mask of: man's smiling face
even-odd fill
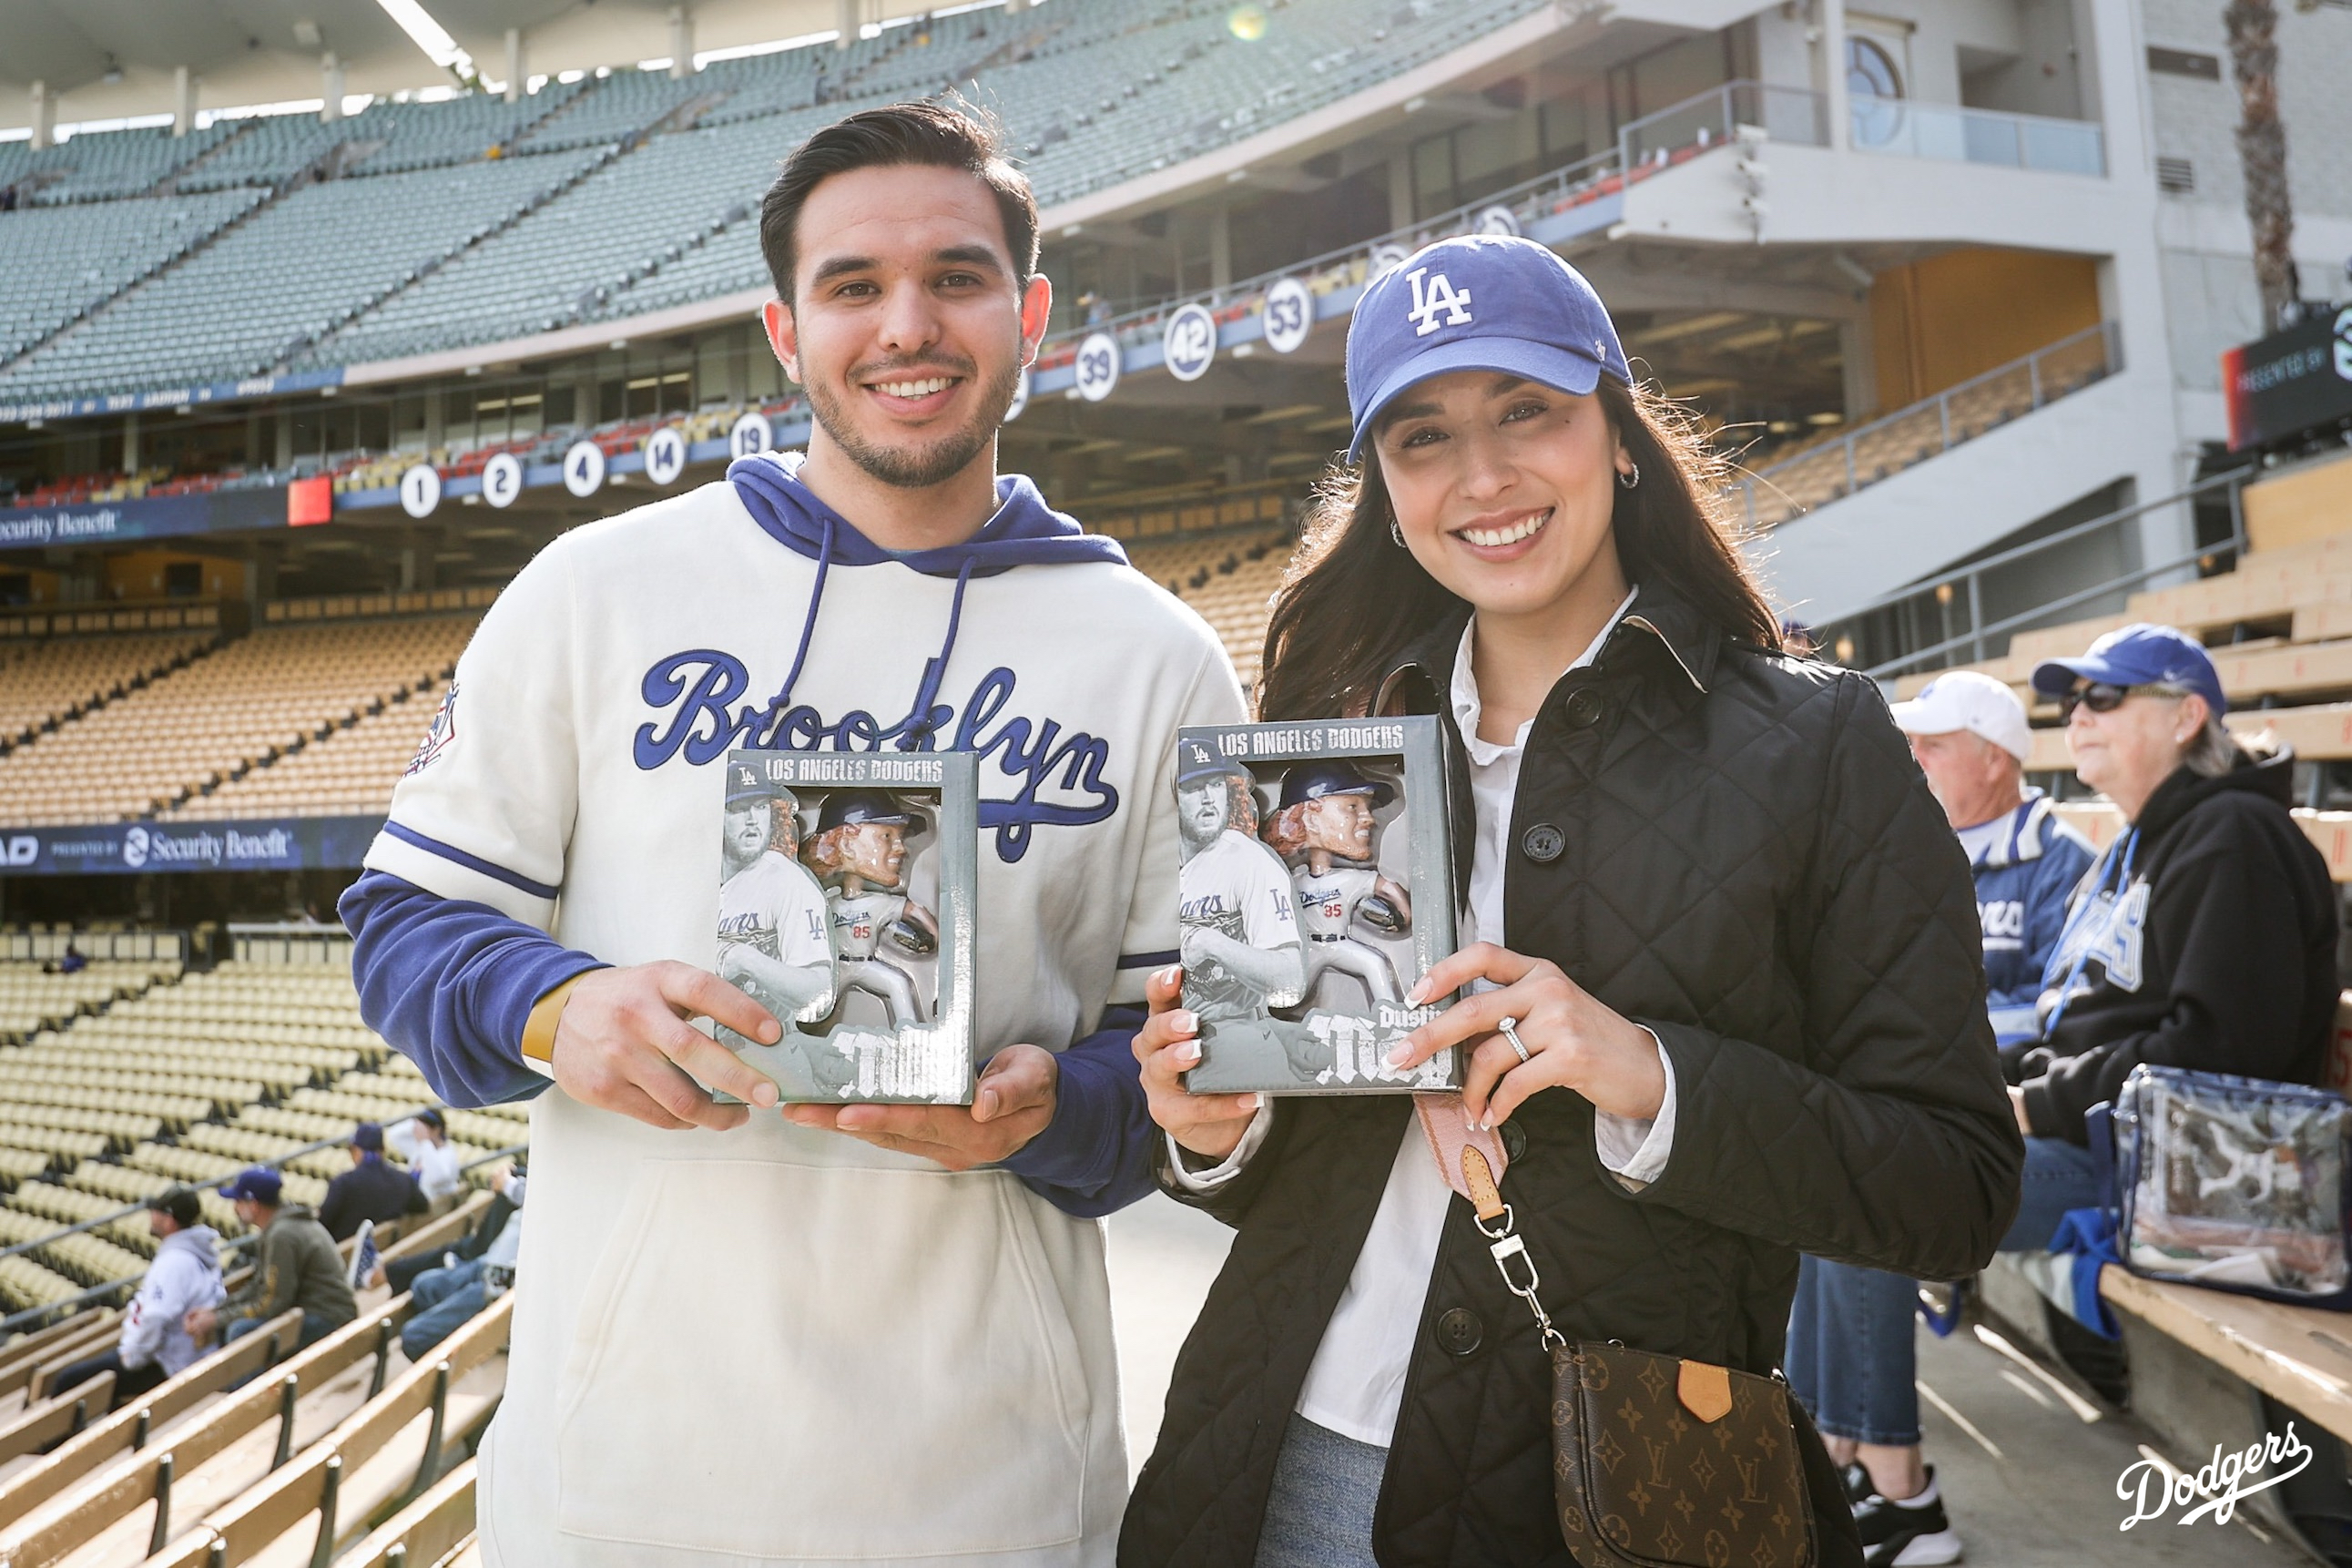
[[[787,371],[805,387],[820,432],[870,477],[897,488],[923,489],[942,483],[986,455],[1015,393],[1024,354],[1024,303],[1043,291],[1042,279],[1024,289],[1009,254],[1002,216],[988,186],[963,171],[919,164],[862,167],[824,180],[811,191],[797,217],[793,310],[775,328]]]

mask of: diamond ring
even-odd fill
[[[1514,1017],[1507,1016],[1499,1020],[1497,1029],[1516,1053],[1523,1065],[1531,1059],[1531,1053],[1517,1033],[1517,1020]]]

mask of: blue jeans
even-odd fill
[[[401,1331],[402,1350],[411,1362],[420,1362],[434,1345],[449,1336],[487,1305],[483,1261],[476,1259],[420,1273],[410,1286],[412,1315]]]
[[[1895,1447],[1917,1445],[1921,1438],[1916,1384],[1916,1284],[1906,1277],[1802,1257],[1788,1334],[1785,1370],[1791,1388],[1824,1436]]]
[[[1364,1444],[1292,1414],[1280,1449],[1255,1556],[1255,1568],[1377,1568],[1372,1547],[1372,1523],[1389,1456],[1387,1448]]]
[[[2071,1209],[2097,1206],[2112,1203],[2112,1194],[2095,1181],[2090,1151],[2063,1140],[2031,1136],[2025,1139],[2026,1150],[2019,1212],[1999,1245],[2000,1251],[2045,1252],[2064,1212]]]

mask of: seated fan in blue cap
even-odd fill
[[[2105,635],[2079,657],[2042,661],[2032,674],[2036,691],[2059,701],[2077,775],[2118,807],[2126,824],[2071,900],[2067,925],[2043,973],[2040,1037],[2002,1052],[2019,1123],[2028,1135],[2028,1196],[2002,1245],[2007,1249],[2044,1249],[2064,1210],[2112,1203],[2095,1177],[2084,1117],[2095,1103],[2116,1101],[2130,1072],[2141,1063],[2302,1084],[2322,1081],[2337,999],[2336,897],[2324,860],[2291,817],[2292,750],[2234,737],[2221,721],[2229,701],[2205,647],[2176,628],[2137,622]]]
[[[1429,245],[1365,287],[1346,344],[1352,433],[1273,613],[1258,701],[1265,724],[1426,714],[1442,727],[1462,947],[1406,990],[1407,1008],[1462,991],[1388,1058],[1407,1065],[1459,1046],[1468,1063],[1461,1095],[1381,1099],[1186,1100],[1177,1079],[1196,1047],[1190,1015],[1162,1011],[1136,1039],[1151,1113],[1171,1136],[1164,1185],[1238,1226],[1235,1260],[1213,1287],[1184,1360],[1126,1522],[1122,1560],[1179,1562],[1223,1541],[1262,1567],[1456,1561],[1619,1563],[1862,1563],[1863,1552],[1958,1552],[1933,1485],[1903,1488],[1859,1525],[1832,1457],[1773,1373],[1803,1252],[1918,1277],[1952,1278],[1981,1268],[2015,1203],[2021,1152],[1985,1011],[1979,918],[1966,867],[1872,680],[1783,650],[1780,626],[1717,510],[1724,476],[1687,416],[1637,383],[1608,310],[1582,274],[1525,238],[1472,235]],[[1773,1503],[1716,1495],[1731,1436],[1663,1479],[1691,1506],[1608,1493],[1652,1468],[1570,1464],[1582,1439],[1554,1428],[1555,1381],[1635,1350],[1683,1369],[1625,1381],[1595,1421],[1656,1396],[1622,1447],[1702,1429],[1726,1407],[1690,1391],[1727,1386],[1780,1433],[1750,1477]],[[1918,1421],[1912,1406],[1823,1420],[1845,1444]],[[1415,880],[1416,929],[1449,890]],[[1701,1508],[1722,1552],[1682,1533]]]

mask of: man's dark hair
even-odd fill
[[[1038,267],[1037,206],[1027,179],[1008,160],[1000,131],[975,109],[952,110],[929,101],[896,103],[861,110],[819,131],[793,153],[761,202],[761,247],[782,302],[792,306],[797,258],[797,222],[809,194],[824,179],[864,167],[925,165],[963,171],[981,182],[996,199],[1017,284],[1024,287]]]
[[[193,1190],[180,1186],[151,1197],[146,1205],[150,1210],[167,1214],[182,1230],[194,1226],[201,1217],[201,1207],[197,1194]]]

